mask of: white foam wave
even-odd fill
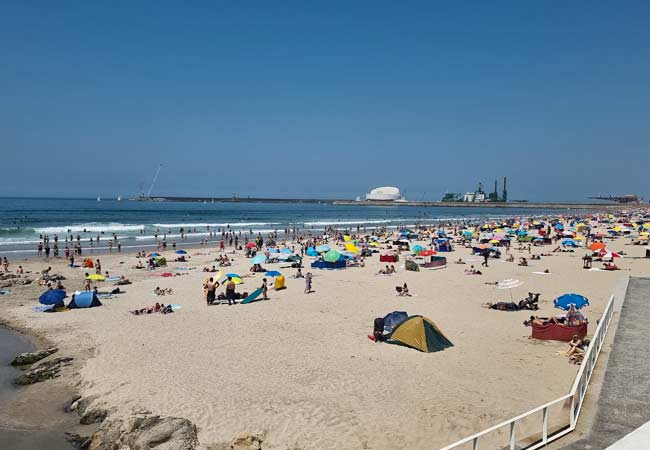
[[[79,224],[39,228],[35,228],[36,233],[47,234],[66,233],[70,232],[75,233],[79,233],[84,231],[91,232],[114,232],[139,231],[145,228],[145,225],[114,223],[101,223],[93,222],[95,223]]]
[[[162,228],[172,229],[185,228],[214,227],[227,227],[228,225],[231,227],[247,227],[258,226],[277,225],[282,224],[275,222],[233,222],[229,223],[160,223],[152,224],[153,227]]]
[[[354,225],[373,224],[388,223],[400,221],[401,219],[370,220],[348,220],[338,221],[334,219],[327,219],[322,221],[304,222],[304,225],[309,226],[317,226],[340,225]]]

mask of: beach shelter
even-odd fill
[[[418,271],[420,270],[419,265],[415,262],[410,260],[406,260],[405,263],[405,269],[408,271]]]
[[[324,253],[330,251],[330,247],[328,245],[324,244],[323,244],[316,247],[315,250],[320,253]]]
[[[604,249],[606,245],[602,242],[595,242],[589,245],[589,249],[595,252],[596,251],[598,251]]]
[[[351,243],[346,243],[345,246],[347,251],[355,253],[359,253],[359,248],[355,245]]]
[[[387,338],[388,343],[409,347],[424,352],[435,352],[443,350],[453,345],[444,335],[434,322],[427,318],[419,315],[410,317],[397,325],[392,332]]]
[[[307,256],[309,256],[313,257],[318,256],[319,253],[313,248],[315,247],[308,247],[308,248],[306,251]]]
[[[63,299],[67,296],[65,291],[60,289],[51,289],[44,292],[39,298],[39,302],[44,305],[63,305]]]
[[[389,333],[393,331],[393,329],[403,322],[409,318],[408,314],[404,311],[393,311],[385,316],[383,319],[384,321],[384,332]]]
[[[69,304],[68,303],[68,308],[88,308],[92,307],[103,306],[97,295],[94,291],[85,291],[81,292],[78,292],[73,295],[71,300]]]
[[[285,277],[282,275],[276,276],[274,286],[276,291],[279,290],[285,289],[286,288],[285,281]]]

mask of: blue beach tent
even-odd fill
[[[68,305],[68,308],[88,308],[93,307],[102,306],[102,304],[99,300],[96,293],[92,291],[85,291],[74,294],[72,297],[72,299]]]

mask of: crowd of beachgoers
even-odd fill
[[[118,412],[121,404],[140,405],[158,413],[186,417],[197,424],[202,443],[225,441],[237,432],[263,429],[276,445],[300,444],[302,448],[363,448],[389,448],[401,438],[418,445],[426,441],[442,444],[550,398],[569,382],[576,367],[589,344],[589,337],[616,283],[622,276],[646,274],[650,261],[646,257],[650,220],[646,210],[636,210],[539,217],[514,217],[470,222],[424,223],[392,228],[357,225],[353,228],[328,227],[323,231],[288,229],[259,234],[219,228],[196,246],[185,246],[187,230],[166,230],[184,236],[175,242],[160,234],[157,248],[126,252],[120,246],[120,236],[114,234],[43,236],[38,257],[16,261],[3,257],[2,311],[9,321],[45,334],[74,353],[78,335],[87,337],[96,354],[77,367],[85,395],[95,395]],[[424,316],[418,326],[447,340],[450,345],[422,347],[397,330],[408,318]],[[410,378],[390,404],[394,412],[384,418],[370,412],[379,409],[384,394],[404,382],[404,371]],[[148,387],[162,376],[169,381],[164,392],[153,393]],[[106,239],[113,252],[100,255],[90,252]],[[231,417],[235,407],[250,420],[244,425]],[[530,394],[525,378],[535,376],[539,390]],[[476,405],[475,393],[481,392],[481,404]],[[96,300],[83,301],[87,292]],[[453,411],[456,427],[447,416]]]

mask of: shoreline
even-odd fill
[[[46,448],[53,450],[72,450],[76,448],[67,440],[66,432],[74,433],[80,430],[79,420],[77,415],[67,409],[74,399],[78,397],[77,390],[71,383],[67,382],[64,376],[31,385],[19,387],[12,386],[6,400],[6,406],[0,413],[0,447],[9,450],[22,450],[28,448]],[[49,347],[53,344],[44,336],[31,328],[19,325],[0,317],[0,328],[27,341],[31,347],[30,351],[37,351]],[[20,352],[13,352],[15,357]]]

